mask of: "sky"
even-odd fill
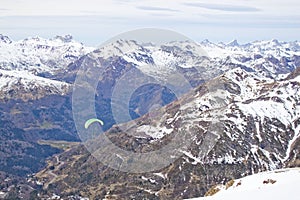
[[[40,36],[46,38],[52,38],[58,35],[62,35],[69,34],[73,35],[74,39],[90,46],[97,46],[116,35],[124,32],[142,28],[160,28],[175,31],[184,35],[195,41],[201,41],[205,39],[215,42],[229,42],[235,38],[241,43],[250,42],[256,40],[264,40],[277,39],[287,41],[300,40],[300,0],[222,0],[224,1],[212,0],[207,1],[199,0],[0,0],[0,34],[7,35],[14,40],[19,40],[32,36]]]

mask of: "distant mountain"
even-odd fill
[[[76,73],[82,62],[87,60],[86,54],[96,50],[92,55],[100,58],[104,61],[112,60],[108,63],[100,63],[112,70],[114,65],[117,69],[117,72],[110,71],[114,77],[118,72],[119,67],[121,69],[128,64],[136,68],[146,75],[159,80],[164,80],[175,71],[182,73],[190,82],[193,87],[198,85],[207,80],[223,73],[230,69],[238,67],[248,70],[254,70],[258,73],[262,73],[266,76],[275,78],[292,71],[300,65],[299,56],[300,42],[280,42],[276,40],[266,41],[258,41],[251,43],[239,45],[236,40],[226,45],[222,43],[216,44],[206,41],[201,42],[199,45],[188,41],[171,42],[167,44],[159,45],[149,44],[143,45],[133,41],[120,40],[105,46],[97,50],[92,47],[87,47],[73,40],[72,36],[68,35],[64,36],[57,36],[52,39],[45,39],[38,37],[33,37],[18,41],[13,41],[7,36],[1,35],[0,46],[0,87],[8,91],[10,85],[21,84],[20,86],[24,88],[31,88],[40,84],[44,87],[47,80],[39,77],[50,79],[48,87],[61,95],[67,93],[68,83],[72,83],[75,79]],[[6,93],[2,97],[2,98],[11,96]],[[62,82],[61,83],[50,81],[55,80]]]
[[[239,46],[239,44],[237,40],[234,40],[230,42],[225,46],[232,46],[230,47]]]
[[[94,48],[84,46],[84,45],[73,40],[72,36],[68,35],[62,36],[57,36],[51,39],[46,39],[39,37],[33,37],[27,38],[23,40],[17,41],[12,41],[8,36],[0,35],[0,65],[2,70],[20,70],[30,71],[36,74],[43,73],[47,74],[47,73],[51,74],[60,69],[65,69],[68,64],[76,60],[80,57],[94,50]]]
[[[281,75],[293,71],[300,63],[299,52],[300,46],[300,42],[280,42],[276,40],[266,41],[257,41],[249,44],[239,45],[236,40],[226,45],[222,43],[216,44],[206,41],[201,42],[199,45],[188,41],[171,42],[167,44],[159,45],[149,44],[143,45],[133,41],[120,40],[107,45],[95,51],[92,55],[99,58],[104,62],[100,63],[106,68],[108,74],[112,74],[110,78],[117,79],[125,73],[124,68],[125,65],[130,65],[130,69],[135,68],[141,71],[141,73],[156,80],[163,81],[176,71],[180,72],[189,80],[190,84],[194,87],[231,69],[238,67],[248,70],[253,70],[268,77],[277,78],[281,78]],[[92,52],[95,48],[85,46],[73,40],[72,36],[68,35],[64,36],[57,36],[52,39],[45,39],[38,37],[33,37],[18,41],[12,41],[8,36],[0,35],[0,77],[1,99],[17,98],[26,99],[34,99],[53,94],[58,94],[60,95],[69,93],[70,85],[75,79],[77,70],[88,58],[86,54]],[[110,83],[110,88],[114,87],[114,83]],[[34,97],[29,93],[39,94]],[[49,88],[41,92],[41,88]],[[101,82],[109,82],[106,79]],[[104,90],[108,90],[106,84]],[[24,95],[19,97],[15,94]],[[25,98],[24,93],[28,94]],[[117,69],[113,72],[114,67]]]
[[[86,47],[82,44],[74,41],[70,35],[62,36],[58,36],[52,39],[45,39],[38,37],[29,38],[18,41],[12,41],[8,36],[0,35],[0,79],[1,99],[16,99],[20,98],[25,100],[41,98],[48,95],[55,94],[63,95],[69,92],[69,85],[64,82],[60,82],[49,79],[55,72],[62,69],[66,70],[68,65],[87,53],[92,51],[95,48]]]

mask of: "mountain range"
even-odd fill
[[[95,93],[95,105],[96,115],[104,121],[103,134],[95,137],[86,145],[82,144],[71,148],[49,160],[47,167],[36,175],[34,181],[44,185],[38,195],[50,198],[54,193],[64,198],[87,197],[94,199],[106,198],[111,199],[178,199],[202,196],[212,187],[217,184],[224,184],[231,180],[262,171],[299,166],[299,86],[300,42],[258,41],[241,45],[236,41],[225,44],[221,43],[215,44],[207,40],[199,43],[188,41],[172,42],[160,45],[150,44],[141,44],[135,41],[119,40],[99,48],[87,47],[73,40],[71,36],[58,36],[52,39],[30,38],[20,41],[13,41],[6,36],[0,35],[0,52],[1,132],[3,147],[0,153],[7,156],[1,157],[2,171],[11,176],[22,176],[33,173],[42,168],[47,157],[58,152],[55,148],[40,144],[39,140],[53,140],[76,141],[83,139],[77,132],[73,118],[72,95],[78,72],[96,64],[95,70],[100,71],[104,74],[98,81]],[[172,161],[168,165],[150,172],[135,174],[123,172],[105,166],[94,157],[100,148],[104,151],[111,149],[101,143],[104,134],[120,148],[128,151],[146,153],[172,143],[173,139],[183,142],[167,157]],[[123,76],[134,70],[141,77],[149,80],[149,84],[137,88],[130,98],[129,104],[118,109],[129,110],[129,116],[116,120],[113,111],[115,90]],[[132,167],[132,160],[139,158],[111,154],[111,160],[115,160],[114,168]],[[168,88],[183,88],[168,78],[178,71],[188,83],[188,87],[176,92]],[[28,167],[26,155],[33,159],[34,167]],[[20,153],[17,157],[14,151],[17,145],[20,149]],[[129,76],[127,80],[135,80],[135,76]],[[14,159],[13,166],[8,165]],[[159,108],[153,109],[156,104]]]

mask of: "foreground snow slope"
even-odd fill
[[[259,173],[254,175],[248,176],[234,181],[233,185],[226,190],[226,186],[216,186],[221,190],[212,196],[200,198],[195,198],[192,200],[237,200],[244,199],[242,200],[263,199],[281,200],[285,199],[294,200],[298,200],[300,195],[299,187],[300,175],[300,168],[296,168],[292,169],[282,169],[270,172]]]

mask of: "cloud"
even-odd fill
[[[172,9],[160,7],[145,6],[138,6],[137,8],[142,10],[153,11],[166,11],[175,12],[179,12],[179,10]]]
[[[259,9],[254,7],[246,6],[233,5],[225,4],[216,4],[198,3],[184,3],[184,5],[188,6],[197,7],[214,10],[224,11],[233,12],[256,12],[261,10]]]

